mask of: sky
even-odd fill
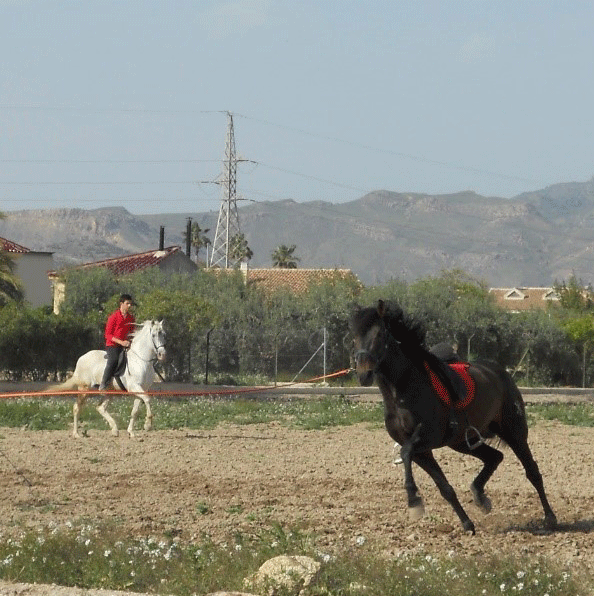
[[[278,200],[348,202],[375,190],[439,194],[471,190],[483,195],[509,198],[558,183],[590,180],[594,174],[594,34],[594,2],[578,0],[338,0],[198,0],[0,0],[0,210],[123,206],[133,214],[218,211],[222,197],[226,138],[232,120],[237,158],[237,194],[242,203]]]

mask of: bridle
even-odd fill
[[[162,344],[157,345],[154,335],[152,331],[153,324],[151,324],[151,330],[150,335],[154,350],[154,357],[146,359],[139,355],[137,351],[133,350],[132,343],[128,349],[128,351],[132,352],[135,356],[144,362],[152,362],[154,365],[158,360],[158,353],[159,349],[166,349],[166,343],[164,340]]]
[[[373,365],[373,372],[377,371],[384,360],[389,350],[389,344],[392,342],[400,346],[401,342],[395,339],[382,321],[380,329],[381,328],[384,337],[382,339],[383,348],[380,355],[374,355],[367,349],[360,348],[353,354],[355,365],[358,365],[360,360],[365,359]]]

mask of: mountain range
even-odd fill
[[[485,197],[470,191],[444,195],[374,191],[354,201],[336,204],[320,201],[299,203],[287,200],[254,203],[239,209],[240,226],[253,253],[250,267],[271,267],[271,254],[280,244],[295,245],[299,268],[349,268],[366,284],[375,284],[398,278],[409,281],[438,274],[443,269],[460,268],[495,287],[524,286],[546,286],[574,275],[585,283],[594,281],[594,184],[593,178],[586,182],[561,183],[511,198]],[[165,246],[177,244],[185,248],[184,233],[188,218],[210,231],[205,235],[213,239],[219,212],[135,215],[120,206],[90,210],[72,208],[8,211],[0,222],[0,236],[38,251],[53,252],[56,268],[159,248],[160,227],[164,228]]]

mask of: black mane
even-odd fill
[[[428,351],[425,343],[426,335],[426,331],[422,323],[411,316],[406,314],[399,306],[393,303],[386,303],[386,309],[384,315],[384,322],[388,330],[393,337],[409,350],[420,351],[424,352]]]

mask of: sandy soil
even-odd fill
[[[479,468],[476,461],[443,448],[435,454],[476,526],[477,536],[467,536],[430,479],[417,467],[416,478],[425,501],[427,515],[418,523],[408,520],[401,466],[393,465],[393,445],[384,429],[371,429],[366,425],[320,431],[287,430],[279,424],[255,426],[224,426],[211,431],[151,431],[132,441],[124,433],[115,439],[106,431],[92,431],[87,439],[74,440],[67,431],[34,431],[0,428],[0,535],[18,534],[22,528],[40,527],[83,519],[98,522],[115,519],[133,535],[178,535],[182,541],[200,540],[204,534],[223,542],[236,532],[253,533],[277,520],[289,527],[298,525],[319,535],[319,547],[329,551],[355,548],[363,541],[390,556],[416,550],[443,555],[450,553],[475,556],[482,554],[542,555],[591,575],[594,567],[594,429],[568,427],[555,423],[541,423],[531,429],[530,443],[545,480],[545,486],[561,526],[553,533],[543,531],[541,505],[515,456],[506,448],[504,461],[486,488],[493,503],[493,511],[486,516],[473,505],[468,488]]]

